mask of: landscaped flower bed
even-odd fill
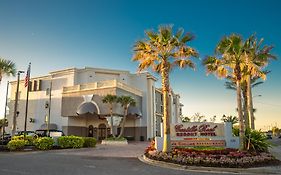
[[[264,152],[260,153],[254,152],[247,152],[245,151],[241,152],[235,149],[207,150],[199,150],[188,148],[174,148],[171,152],[165,153],[156,151],[151,145],[147,150],[146,148],[145,156],[151,159],[155,160],[162,161],[184,165],[193,166],[219,167],[240,168],[245,168],[263,166],[276,165],[280,164],[280,161],[274,157],[269,153]]]

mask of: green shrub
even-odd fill
[[[271,144],[267,141],[267,137],[262,132],[254,130],[247,128],[245,132],[245,146],[247,150],[259,152],[267,152],[269,147],[271,147]],[[239,129],[237,128],[233,128],[233,135],[235,136],[239,136]]]
[[[58,145],[62,148],[82,148],[84,143],[84,139],[82,137],[74,136],[61,136],[63,137],[59,137],[58,140]]]
[[[267,152],[269,147],[271,147],[271,145],[267,140],[267,138],[265,134],[259,131],[248,129],[246,129],[245,136],[246,139],[244,140],[246,141],[245,145],[248,150],[260,152]]]
[[[83,140],[84,138],[84,142],[83,147],[95,147],[97,140],[95,138],[91,137],[84,137]]]
[[[43,137],[35,139],[34,144],[37,149],[43,150],[47,150],[52,149],[52,148],[54,144],[54,140],[50,137]]]
[[[23,149],[25,145],[26,142],[23,140],[11,140],[7,145],[8,149],[12,151],[19,150]]]
[[[19,135],[21,136],[13,136],[11,140],[21,140],[25,140],[25,145],[31,146],[35,144],[32,142],[34,142],[34,138],[31,136],[26,135],[25,139],[24,139],[24,135]]]

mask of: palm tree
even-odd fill
[[[233,125],[238,123],[238,118],[235,116],[230,115],[230,116],[223,115],[221,119],[223,122],[231,122],[232,124]]]
[[[254,119],[254,115],[252,91],[251,81],[252,77],[259,77],[263,79],[264,81],[266,78],[266,74],[262,69],[267,66],[268,63],[270,59],[276,59],[276,56],[275,56],[270,53],[273,48],[272,46],[261,46],[263,42],[263,39],[262,39],[258,41],[258,40],[255,35],[253,35],[249,37],[245,43],[247,51],[246,55],[247,69],[246,76],[247,76],[246,80],[247,94],[248,101],[247,102],[249,118],[250,118],[251,129],[255,129]]]
[[[121,130],[119,135],[118,138],[122,138],[120,137],[123,136],[125,124],[126,122],[126,118],[128,114],[128,110],[129,106],[135,106],[136,104],[136,103],[135,99],[130,96],[121,96],[117,98],[117,103],[120,103],[123,108],[124,112],[123,114],[123,118],[121,126]]]
[[[160,74],[162,79],[163,106],[163,115],[164,135],[163,152],[166,152],[170,150],[170,119],[168,106],[169,100],[168,102],[169,97],[168,94],[170,91],[169,74],[174,67],[178,67],[183,68],[188,67],[194,69],[195,65],[190,59],[190,57],[198,57],[198,54],[196,50],[186,45],[190,41],[195,37],[189,33],[184,34],[184,29],[179,29],[174,36],[172,29],[172,25],[166,26],[160,26],[157,33],[151,30],[145,32],[146,36],[146,40],[137,41],[134,46],[134,52],[133,61],[139,61],[139,71],[143,70],[150,67],[156,72]]]
[[[16,72],[15,63],[12,62],[12,61],[1,58],[0,59],[0,84],[1,82],[4,74],[5,75],[10,76],[10,75],[15,76]]]
[[[243,117],[245,121],[245,128],[250,128],[250,121],[248,107],[248,97],[247,92],[248,90],[247,85],[247,81],[245,80],[241,82],[241,88],[243,100],[242,106],[243,112]],[[231,77],[227,77],[227,80],[224,85],[225,85],[226,89],[235,90],[236,92],[236,84],[235,80]],[[260,77],[251,77],[251,88],[253,88],[259,85],[264,83],[264,81],[257,81],[260,80]],[[267,70],[263,71],[264,74],[266,75],[271,72]],[[254,112],[257,109],[253,109]]]
[[[103,103],[107,103],[109,107],[110,111],[111,123],[111,127],[110,125],[111,129],[111,133],[114,139],[115,137],[115,135],[113,129],[113,104],[117,102],[117,97],[118,96],[109,94],[107,95],[104,97],[103,97],[102,101]]]
[[[214,73],[220,78],[224,78],[229,76],[234,78],[232,79],[236,82],[237,100],[237,105],[239,122],[240,132],[239,136],[240,138],[240,150],[244,150],[244,143],[245,133],[243,117],[242,111],[241,94],[241,82],[243,81],[242,77],[245,70],[245,58],[244,54],[245,52],[244,47],[244,43],[242,39],[239,35],[232,34],[232,35],[223,38],[219,43],[216,48],[216,56],[210,56],[205,59],[203,63],[206,67],[207,73]]]

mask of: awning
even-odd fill
[[[134,106],[129,106],[128,111],[128,115],[132,115],[137,117],[141,117],[142,115],[142,114],[139,108],[138,108]]]
[[[94,114],[98,114],[98,107],[96,106],[97,105],[91,102],[85,102],[81,104],[78,108],[76,112],[78,115],[87,114],[87,113]]]
[[[50,123],[49,125],[49,129],[52,130],[56,130],[57,129],[57,125],[53,123]],[[48,125],[46,123],[44,124],[43,124],[40,126],[40,130],[47,130],[48,129]]]

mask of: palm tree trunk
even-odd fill
[[[123,136],[125,126],[127,113],[128,112],[128,108],[126,106],[124,109],[124,114],[122,124],[120,133],[118,137],[118,138],[122,138],[120,137]]]
[[[237,106],[238,110],[239,126],[239,136],[240,146],[239,150],[244,150],[244,143],[245,133],[243,117],[242,113],[242,109],[241,94],[241,88],[240,81],[238,80],[236,81],[237,89]]]
[[[168,106],[169,108],[169,77],[168,68],[165,63],[164,61],[163,64],[161,66],[162,86],[163,98],[163,119],[164,131],[164,135],[163,150],[161,151],[166,152],[170,151],[171,148],[170,143],[170,120],[169,111]]]
[[[111,105],[110,109],[111,123],[111,133],[113,138],[115,138],[115,136],[113,128],[113,109],[111,108],[113,108]]]
[[[250,122],[248,112],[248,101],[247,94],[247,90],[242,89],[244,90],[242,90],[243,100],[243,114],[245,122],[245,128],[249,128],[250,126]]]
[[[250,120],[250,127],[251,129],[255,129],[254,119],[253,106],[252,93],[251,84],[251,80],[250,75],[248,75],[247,80],[247,96],[248,100],[247,103],[248,109],[247,107],[248,111]]]

